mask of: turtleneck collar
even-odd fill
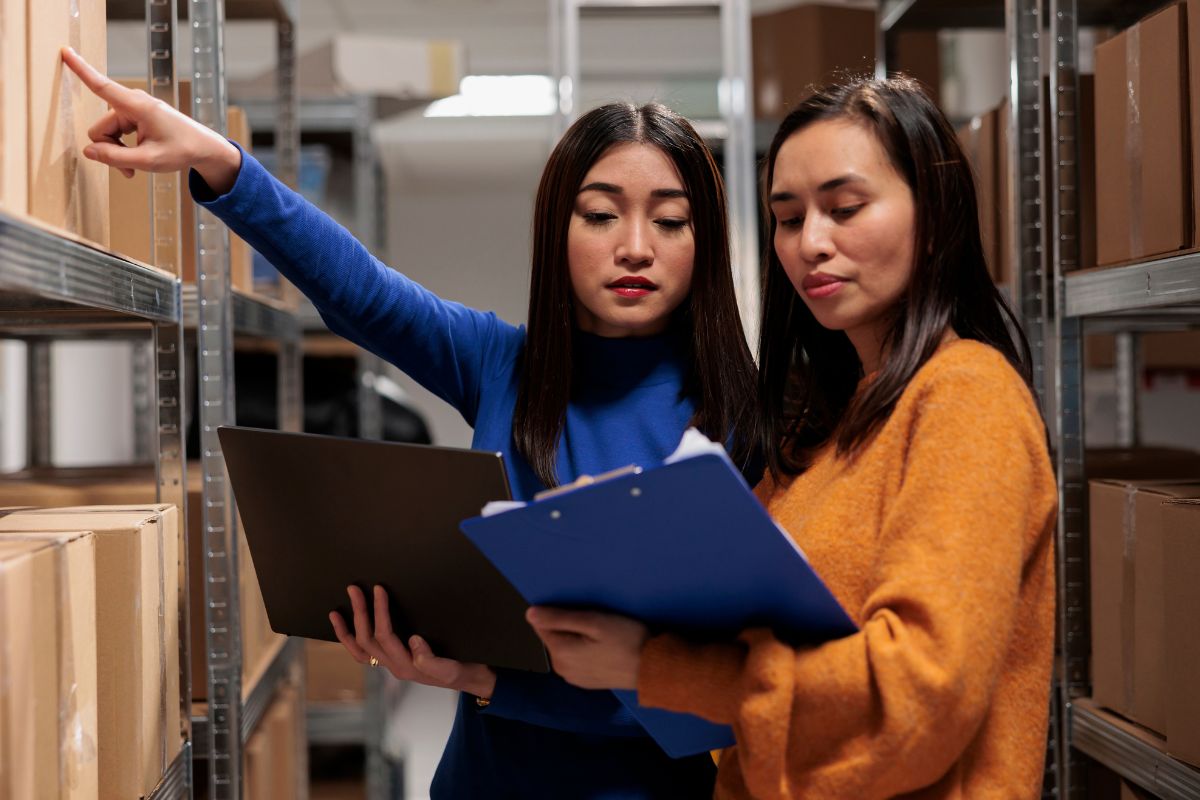
[[[574,334],[572,360],[578,389],[627,389],[671,383],[682,384],[687,369],[684,346],[678,333],[671,331],[658,335],[642,337],[609,338],[576,330]]]

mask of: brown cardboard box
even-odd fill
[[[249,293],[253,292],[253,251],[245,241],[231,233],[230,238],[230,257],[231,279],[233,288]],[[227,122],[228,138],[240,144],[246,152],[252,152],[252,136],[247,115],[242,108],[230,105],[227,109]]]
[[[41,0],[29,3],[27,44],[29,168],[29,213],[35,217],[105,247],[109,246],[108,166],[84,158],[82,150],[90,140],[86,132],[107,110],[106,104],[87,90],[61,62],[60,47],[70,45],[102,73],[107,66],[106,0]]]
[[[1157,480],[1161,482],[1192,479],[1200,476],[1200,453],[1188,450],[1160,447],[1141,447],[1137,448],[1095,448],[1087,450],[1085,456],[1085,471],[1087,480],[1113,479],[1130,480]]]
[[[1200,581],[1196,572],[1200,566],[1200,501],[1172,500],[1163,504],[1162,511],[1164,530],[1164,560],[1165,568],[1163,584],[1166,624],[1166,692],[1168,697],[1165,729],[1168,753],[1194,766],[1200,767],[1200,686],[1196,681],[1197,667],[1200,663],[1200,631],[1197,627],[1197,619],[1200,615]]]
[[[1138,338],[1140,362],[1143,369],[1174,370],[1200,369],[1200,331],[1173,331],[1169,332],[1142,333]],[[1104,334],[1094,334],[1087,337],[1085,345],[1085,363],[1088,368],[1103,369],[1115,367],[1115,336]]]
[[[282,797],[275,790],[273,784],[274,773],[270,761],[273,752],[270,727],[260,725],[247,742],[244,751],[244,759],[245,769],[244,784],[246,800],[268,800],[275,797]]]
[[[26,12],[28,0],[0,0],[0,207],[20,215],[28,212],[28,140]]]
[[[1001,142],[998,130],[999,110],[997,109],[974,118],[970,123],[958,129],[958,139],[971,165],[976,185],[980,232],[985,257],[990,271],[994,277],[998,269],[1000,255],[997,236],[998,214],[998,181],[1001,177],[998,173],[998,149]]]
[[[311,703],[349,703],[362,702],[365,696],[365,668],[351,657],[339,643],[306,640],[305,644],[307,657],[307,683],[306,698]]]
[[[911,30],[901,30],[894,35],[894,52],[890,53],[889,72],[898,71],[919,81],[927,90],[934,102],[940,105],[941,67],[939,35],[937,31]]]
[[[1100,266],[1167,253],[1190,245],[1192,219],[1190,157],[1188,150],[1186,56],[1182,5],[1170,5],[1096,47],[1096,137],[1097,256]]]
[[[759,118],[781,119],[814,88],[849,74],[874,73],[875,66],[876,27],[874,11],[836,6],[809,4],[752,16],[754,115]]]
[[[300,782],[308,777],[300,775],[301,749],[306,747],[304,729],[305,721],[302,717],[299,690],[292,686],[285,686],[280,691],[272,707],[260,724],[270,728],[271,754],[271,767],[274,773],[272,782],[277,798],[294,798],[300,796]]]
[[[245,750],[246,775],[245,780],[247,800],[270,800],[274,798],[292,798],[300,796],[300,781],[307,778],[300,775],[300,748],[305,746],[300,712],[299,693],[295,687],[286,686],[281,689],[247,742]]]
[[[118,171],[110,168],[109,179],[109,197],[112,222],[111,245],[113,250],[139,261],[165,268],[166,264],[157,264],[152,243],[152,230],[151,181],[148,173],[136,172],[132,178],[127,178]],[[194,276],[195,249],[195,222],[192,202],[187,190],[185,176],[180,175],[180,260],[173,272],[180,275],[190,269]],[[178,84],[179,108],[190,114],[191,102],[191,85],[189,80],[180,80]],[[122,85],[145,91],[149,87],[146,79],[120,79]]]
[[[1164,566],[1162,502],[1170,498],[1200,497],[1200,472],[1192,482],[1182,480],[1171,482],[1110,479],[1090,482],[1090,524],[1093,697],[1099,703],[1155,731],[1164,731],[1167,702],[1165,672],[1166,646],[1164,596],[1162,581]]]
[[[112,249],[131,258],[150,264],[155,261],[152,245],[151,216],[151,183],[148,173],[139,172],[132,178],[126,178],[118,170],[110,169],[109,194],[112,221]],[[177,273],[188,283],[196,283],[195,207],[185,181],[180,177],[180,262]],[[230,233],[231,284],[234,289],[249,293],[253,291],[252,251],[242,239]],[[250,131],[245,113],[242,109],[231,105],[227,110],[227,123],[231,138],[243,145],[249,151]],[[191,81],[179,81],[179,108],[190,114],[191,108]],[[146,79],[122,79],[121,84],[146,91]]]
[[[136,466],[112,468],[61,468],[29,470],[7,476],[0,483],[0,508],[19,506],[60,507],[93,505],[146,506],[155,503],[156,485],[152,469]],[[191,640],[189,648],[193,700],[202,701],[207,697],[207,674],[203,569],[202,562],[204,550],[201,534],[201,473],[199,464],[192,462],[187,467],[189,489],[187,502],[189,562],[189,623]],[[254,569],[244,538],[240,536],[239,551],[239,586],[243,644],[243,681],[260,671],[261,660],[271,654],[284,637],[271,631]]]
[[[173,568],[178,558],[178,513],[173,505],[141,507],[85,507],[16,512],[0,517],[0,531],[27,530],[48,532],[87,528],[96,533],[97,605],[96,612],[100,734],[99,743],[101,798],[133,798],[151,791],[181,748],[177,571]]]
[[[76,800],[92,800],[98,793],[96,646],[96,552],[94,535],[73,530],[53,535],[8,533],[0,536],[0,675],[5,676],[0,688],[0,797]]]

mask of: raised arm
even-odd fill
[[[124,87],[95,70],[72,50],[63,49],[63,60],[111,109],[91,127],[85,155],[131,175],[136,170],[158,172],[189,170],[192,195],[263,255],[312,300],[331,329],[393,363],[455,407],[473,425],[481,386],[489,371],[516,357],[522,334],[493,315],[442,300],[378,260],[342,226],[271,176],[260,164],[222,136],[144,92]],[[136,144],[123,145],[122,136],[137,132]]]

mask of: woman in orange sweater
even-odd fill
[[[972,175],[948,122],[914,82],[895,78],[827,88],[808,99],[784,121],[769,151],[765,172],[773,247],[768,257],[760,354],[760,401],[763,444],[771,471],[755,491],[861,628],[857,634],[816,647],[792,648],[764,629],[745,630],[734,642],[697,643],[609,614],[534,608],[529,613],[563,678],[587,688],[637,688],[641,703],[732,724],[738,744],[720,757],[717,798],[1035,798],[1040,792],[1046,748],[1054,623],[1053,535],[1057,501],[1043,421],[1030,391],[1030,347],[1018,331],[1015,344],[1005,323],[1016,325],[989,277],[981,243]]]

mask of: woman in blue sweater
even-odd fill
[[[437,297],[377,260],[345,229],[269,175],[259,163],[223,138],[147,95],[115,85],[67,49],[63,60],[113,109],[93,126],[85,155],[123,170],[189,171],[191,194],[270,261],[312,300],[330,329],[387,359],[460,411],[474,429],[473,448],[504,453],[515,498],[528,499],[539,490],[632,463],[656,464],[672,451],[689,424],[728,445],[743,466],[752,461],[746,432],[756,374],[738,317],[733,291],[722,182],[712,156],[688,123],[661,105],[609,104],[582,117],[562,138],[545,167],[536,200],[528,330]],[[433,798],[675,798],[711,796],[715,768],[707,755],[675,760],[668,758],[610,692],[577,689],[555,676],[500,670],[438,658],[418,636],[402,642],[391,629],[385,593],[375,588],[376,627],[371,630],[365,597],[352,587],[353,627],[331,614],[338,637],[360,663],[382,664],[398,677],[462,691],[456,720],[432,788]],[[137,130],[137,146],[121,146],[120,136]]]

